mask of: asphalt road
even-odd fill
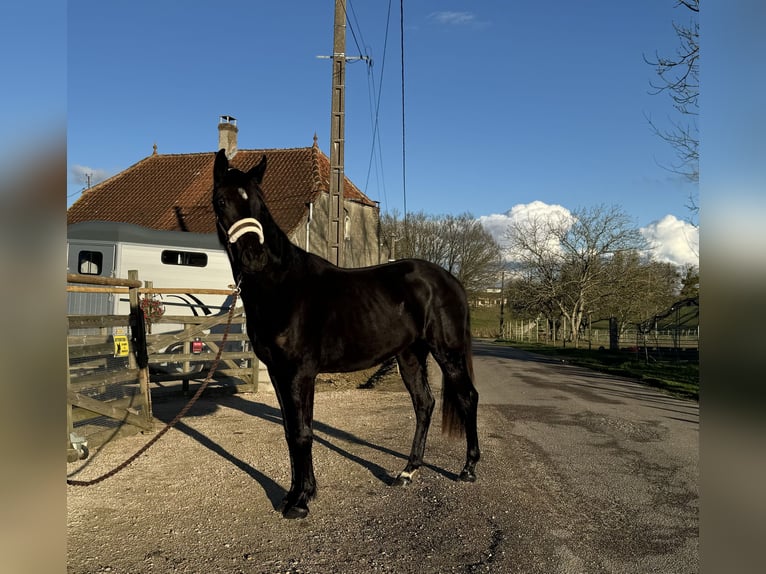
[[[698,543],[698,405],[619,378],[610,377],[490,343],[476,341],[474,365],[480,396],[479,431],[482,453],[477,482],[467,485],[456,480],[464,459],[465,443],[441,436],[437,416],[427,443],[425,466],[408,488],[390,486],[406,460],[414,426],[412,406],[401,385],[377,390],[344,389],[319,392],[315,398],[314,455],[319,491],[307,520],[288,521],[276,510],[291,480],[278,404],[268,384],[253,395],[211,396],[200,400],[180,424],[123,472],[90,488],[68,488],[68,573],[200,573],[426,573],[575,574],[591,573],[678,574],[699,572]],[[68,464],[68,475],[86,480],[113,468],[145,443],[148,437],[139,435],[117,439],[81,463]],[[155,403],[155,417],[169,421],[184,402]]]
[[[528,481],[537,481],[540,491],[525,499],[532,522],[544,516],[541,531],[554,550],[555,572],[698,572],[699,478],[699,403],[673,397],[631,381],[572,366],[557,360],[485,342],[474,342],[474,363],[483,417],[495,417],[501,433],[519,446],[527,460],[512,463],[526,469]]]

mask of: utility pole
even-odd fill
[[[344,164],[345,90],[345,79],[346,57],[345,53],[346,17],[346,0],[335,0],[335,7],[332,64],[332,85],[330,143],[330,169],[328,255],[329,260],[339,266],[343,264],[344,225],[345,221],[343,204]]]
[[[343,248],[345,224],[343,196],[344,174],[345,110],[345,71],[347,60],[363,60],[369,63],[370,59],[366,56],[347,57],[345,53],[346,17],[346,0],[335,0],[333,47],[333,56],[318,56],[318,58],[332,59],[331,127],[330,132],[330,181],[328,213],[328,259],[340,267],[343,262]]]

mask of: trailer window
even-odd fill
[[[103,253],[98,251],[80,251],[78,255],[78,264],[77,268],[79,274],[88,275],[100,275],[103,267]]]
[[[161,260],[163,264],[199,267],[205,267],[207,264],[207,254],[198,252],[179,251],[171,250],[163,250],[161,254]]]

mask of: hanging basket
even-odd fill
[[[157,298],[153,295],[146,295],[139,300],[139,305],[143,313],[147,327],[148,332],[151,332],[151,327],[152,323],[157,322],[165,314],[165,309],[160,299]]]

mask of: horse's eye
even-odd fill
[[[217,200],[217,205],[220,209],[221,208],[225,207],[226,203],[225,199],[223,197],[219,197]]]

